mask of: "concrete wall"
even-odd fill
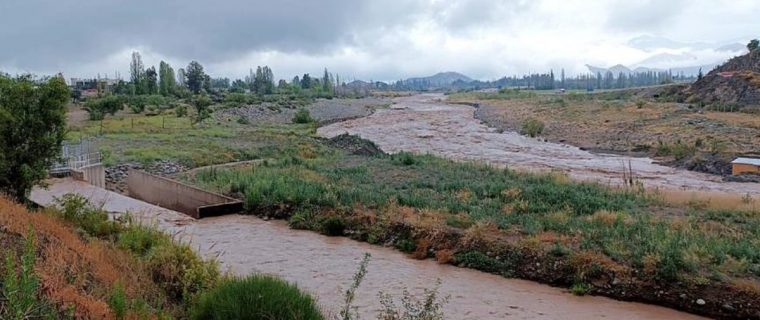
[[[756,166],[747,164],[738,164],[734,163],[736,164],[732,164],[732,174],[735,175],[739,175],[745,173],[760,173],[760,166]]]
[[[76,170],[71,170],[72,177],[78,180],[87,182],[92,185],[102,188],[105,188],[105,172],[104,168],[102,164],[93,165],[84,167]]]
[[[207,191],[173,180],[149,174],[142,171],[130,169],[127,177],[128,191],[130,196],[158,206],[184,213],[195,218],[240,212],[243,208],[242,202],[235,199]]]

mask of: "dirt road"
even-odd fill
[[[344,133],[355,134],[373,141],[386,152],[410,151],[420,153],[429,153],[457,160],[470,160],[481,161],[523,170],[538,171],[558,170],[567,173],[573,180],[596,181],[604,184],[619,185],[623,183],[623,172],[630,166],[637,180],[641,182],[648,188],[654,187],[672,189],[760,195],[760,184],[723,182],[719,177],[655,164],[652,159],[592,153],[569,145],[547,142],[510,132],[501,133],[483,124],[473,116],[474,108],[469,106],[445,104],[443,95],[426,94],[396,99],[391,109],[379,110],[370,116],[333,124],[318,129],[318,134],[330,138]]]

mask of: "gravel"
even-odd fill
[[[338,121],[366,116],[372,113],[375,108],[390,104],[389,100],[378,98],[364,98],[360,99],[320,99],[305,108],[309,111],[311,116],[322,124],[332,123]],[[297,108],[286,108],[265,104],[261,104],[220,110],[214,113],[215,119],[219,121],[238,121],[241,117],[246,119],[250,123],[291,123]]]

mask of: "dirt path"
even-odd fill
[[[581,297],[573,296],[565,290],[522,280],[509,279],[468,269],[439,264],[431,260],[413,260],[394,250],[357,242],[343,237],[327,237],[312,232],[291,230],[281,221],[265,221],[252,216],[234,215],[198,220],[78,181],[64,179],[53,181],[48,189],[35,189],[31,196],[32,200],[43,205],[50,204],[54,197],[70,192],[79,193],[110,212],[130,212],[141,221],[152,223],[180,239],[187,241],[205,255],[218,257],[222,264],[235,273],[243,275],[255,272],[274,274],[296,283],[302,288],[316,295],[326,309],[335,312],[341,304],[343,293],[349,284],[363,254],[368,251],[372,256],[368,274],[357,294],[357,303],[364,319],[372,319],[379,308],[377,293],[383,291],[398,296],[405,287],[415,294],[433,286],[437,279],[441,280],[440,294],[451,297],[444,309],[448,319],[651,319],[702,319],[696,316],[661,307],[589,296]]]
[[[427,94],[396,99],[391,109],[379,110],[368,117],[346,121],[319,128],[317,134],[330,138],[344,133],[355,134],[373,141],[386,152],[410,151],[420,153],[430,153],[458,160],[477,160],[519,169],[534,171],[561,170],[574,179],[600,182],[604,184],[619,185],[623,183],[623,173],[630,164],[636,178],[649,188],[653,187],[673,189],[760,195],[760,184],[723,182],[719,177],[655,164],[652,159],[592,153],[572,146],[542,141],[512,132],[499,133],[483,124],[473,117],[474,108],[462,105],[452,105],[441,102],[442,95]]]

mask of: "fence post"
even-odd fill
[[[165,129],[165,118],[166,117],[162,116],[162,129]]]
[[[131,128],[134,129],[134,118],[131,118]]]

